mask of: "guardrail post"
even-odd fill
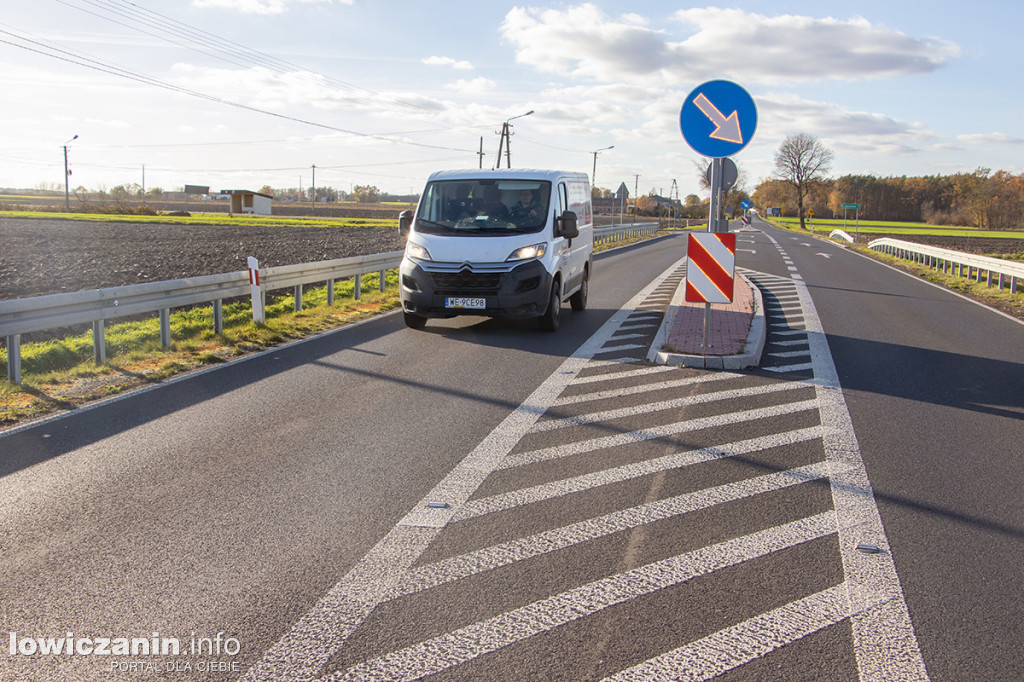
[[[335,279],[329,279],[326,284],[327,304],[329,307],[334,305],[334,301],[335,293],[334,289],[335,285]]]
[[[103,365],[106,360],[105,337],[105,321],[101,319],[93,322],[93,332],[94,360],[96,365]]]
[[[302,301],[303,293],[303,288],[301,284],[294,286],[294,311],[299,313],[302,309],[303,305],[303,299]]]
[[[353,279],[354,285],[354,289],[353,293],[354,297],[354,300],[361,300],[361,274],[356,274]]]
[[[379,273],[379,290],[382,294],[386,288],[386,271],[382,269]]]
[[[7,376],[9,381],[16,385],[20,385],[22,381],[21,372],[21,334],[15,334],[7,337]]]
[[[160,339],[162,347],[166,349],[171,346],[170,310],[167,308],[163,308],[159,310],[160,330]]]
[[[254,257],[248,257],[247,261],[248,265],[251,290],[251,302],[252,307],[253,321],[258,324],[263,324],[265,321],[265,296],[260,283],[259,261]]]
[[[213,303],[213,316],[214,330],[216,334],[223,334],[224,327],[223,320],[223,303],[222,299],[216,299]]]
[[[1017,290],[1018,281],[1016,276],[1011,276],[1010,285],[1010,291],[1015,294]]]

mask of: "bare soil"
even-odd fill
[[[396,228],[299,226],[252,227],[179,225],[113,222],[91,222],[55,219],[22,219],[0,218],[0,300],[109,287],[245,270],[248,256],[256,256],[263,267],[310,262],[400,250],[405,245]]]

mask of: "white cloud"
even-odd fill
[[[1024,144],[1024,138],[1012,136],[1004,133],[993,132],[984,134],[964,134],[957,136],[957,140],[968,145],[1003,145],[1008,144],[1019,145]]]
[[[335,0],[193,0],[192,5],[199,8],[208,7],[235,11],[243,13],[256,14],[279,14],[288,11],[290,5],[315,3],[322,4],[332,4]],[[351,5],[355,0],[337,0],[341,4]]]
[[[481,94],[494,90],[496,85],[494,81],[483,77],[472,79],[471,80],[461,79],[444,86],[447,89],[452,90],[466,94],[474,95]]]
[[[614,18],[588,2],[565,10],[514,8],[507,13],[501,27],[502,36],[515,47],[517,60],[541,71],[563,73],[604,82],[642,79],[674,86],[723,75],[747,81],[778,82],[823,79],[855,80],[933,71],[961,54],[958,46],[944,41],[920,39],[858,17],[846,20],[788,15],[770,17],[743,11],[712,8],[681,10],[674,14],[679,30],[691,32],[677,40],[665,30],[652,29],[635,14]]]
[[[450,57],[432,56],[421,60],[425,64],[430,65],[449,66],[458,70],[473,70],[474,66],[469,61],[458,61]]]

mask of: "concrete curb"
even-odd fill
[[[668,339],[668,329],[675,319],[684,287],[680,285],[674,296],[653,343],[647,355],[647,360],[656,364],[706,369],[737,370],[759,366],[766,341],[766,325],[762,295],[759,289],[743,273],[737,273],[739,278],[750,288],[754,299],[754,314],[742,353],[726,356],[716,355],[697,355],[660,351],[664,339]]]

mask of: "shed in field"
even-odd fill
[[[221,194],[229,195],[231,204],[230,213],[244,213],[260,215],[271,215],[271,209],[272,197],[258,192],[246,190],[221,190]]]

